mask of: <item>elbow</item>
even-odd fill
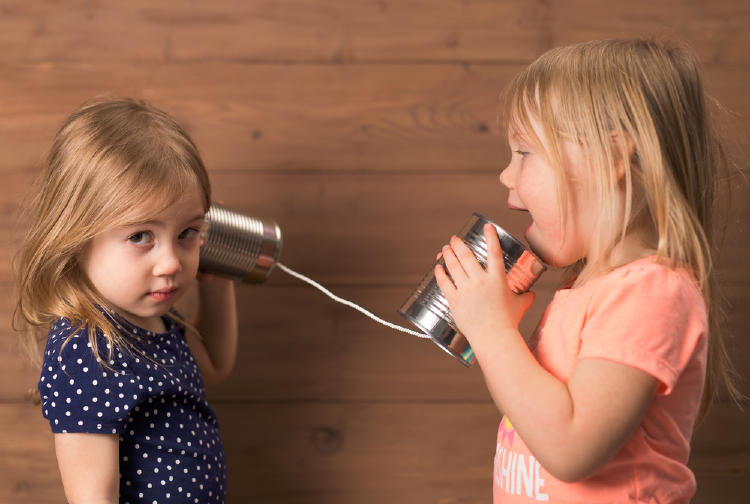
[[[583,471],[575,468],[571,468],[567,468],[553,469],[548,469],[548,471],[552,476],[561,481],[567,483],[575,483],[583,480],[587,478],[591,473],[590,471]]]
[[[233,366],[227,366],[223,368],[214,368],[201,373],[203,378],[204,385],[215,385],[220,383],[226,380],[230,375],[233,369]]]
[[[575,483],[586,479],[592,475],[599,469],[600,465],[593,461],[575,454],[568,454],[568,455],[545,461],[540,460],[541,465],[545,468],[550,475],[559,480],[566,483]]]

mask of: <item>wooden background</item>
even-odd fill
[[[142,97],[172,114],[185,126],[201,148],[218,198],[238,210],[277,219],[284,234],[283,262],[395,323],[404,323],[395,311],[428,269],[441,245],[477,210],[519,234],[527,218],[505,210],[506,195],[496,178],[509,156],[495,119],[498,93],[511,76],[549,47],[594,38],[649,35],[677,37],[693,45],[704,65],[708,89],[732,112],[728,129],[733,153],[745,169],[750,121],[750,5],[744,0],[632,0],[628,2],[517,0],[275,0],[194,2],[0,1],[0,202],[0,433],[0,503],[47,503],[64,501],[48,425],[25,396],[39,376],[18,354],[10,322],[13,306],[13,284],[9,265],[24,225],[17,211],[58,125],[80,102],[102,93]],[[429,342],[387,330],[277,270],[264,286],[239,286],[241,337],[238,366],[227,382],[208,391],[219,415],[229,463],[229,502],[302,503],[485,503],[491,500],[491,470],[498,417],[477,368],[466,370]],[[698,476],[698,503],[746,503],[750,494],[750,414],[720,401],[695,438],[691,465]],[[740,184],[720,269],[729,301],[736,362],[741,372],[750,366],[749,271],[744,255],[750,242],[745,226],[750,213],[746,186]],[[552,292],[556,275],[548,272],[537,287],[539,298],[523,326],[528,331]]]

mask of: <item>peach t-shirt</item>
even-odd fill
[[[657,263],[653,255],[628,264],[574,289],[563,289],[557,292],[542,318],[532,338],[531,347],[540,364],[561,381],[568,382],[580,358],[604,358],[638,368],[654,376],[660,383],[656,396],[641,423],[626,444],[616,456],[589,478],[575,483],[566,483],[553,478],[538,462],[515,431],[509,419],[503,417],[498,431],[493,476],[494,503],[506,503],[548,501],[554,503],[688,503],[696,488],[695,476],[686,465],[689,455],[691,434],[699,408],[705,374],[707,345],[707,315],[703,298],[691,274],[683,269],[673,270]]]

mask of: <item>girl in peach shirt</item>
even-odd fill
[[[435,274],[458,327],[471,344],[494,402],[504,415],[498,433],[493,484],[495,502],[688,502],[696,489],[695,477],[687,466],[690,436],[697,418],[713,398],[718,383],[724,383],[735,394],[721,332],[716,329],[716,281],[712,268],[714,207],[726,161],[714,131],[695,56],[686,49],[643,40],[607,40],[558,48],[545,53],[512,81],[506,93],[505,114],[512,157],[499,179],[509,190],[508,207],[529,213],[532,221],[525,234],[534,252],[551,266],[567,268],[569,273],[527,346],[517,327],[533,300],[533,293],[514,295],[506,283],[500,244],[492,225],[485,228],[489,258],[485,270],[464,243],[455,237],[442,250],[447,271],[438,265]]]

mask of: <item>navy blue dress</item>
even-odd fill
[[[49,331],[39,386],[43,415],[49,420],[53,433],[98,433],[119,435],[120,502],[133,504],[175,502],[202,503],[224,503],[226,498],[226,464],[216,416],[206,399],[202,377],[184,337],[184,330],[170,318],[164,317],[167,332],[156,334],[119,320],[121,330],[137,339],[139,347],[147,357],[116,348],[109,361],[110,371],[98,364],[88,341],[85,328],[73,335],[63,348],[63,343],[73,331],[70,321],[60,318]],[[105,340],[100,336],[98,342],[102,359],[106,358],[108,350]]]

